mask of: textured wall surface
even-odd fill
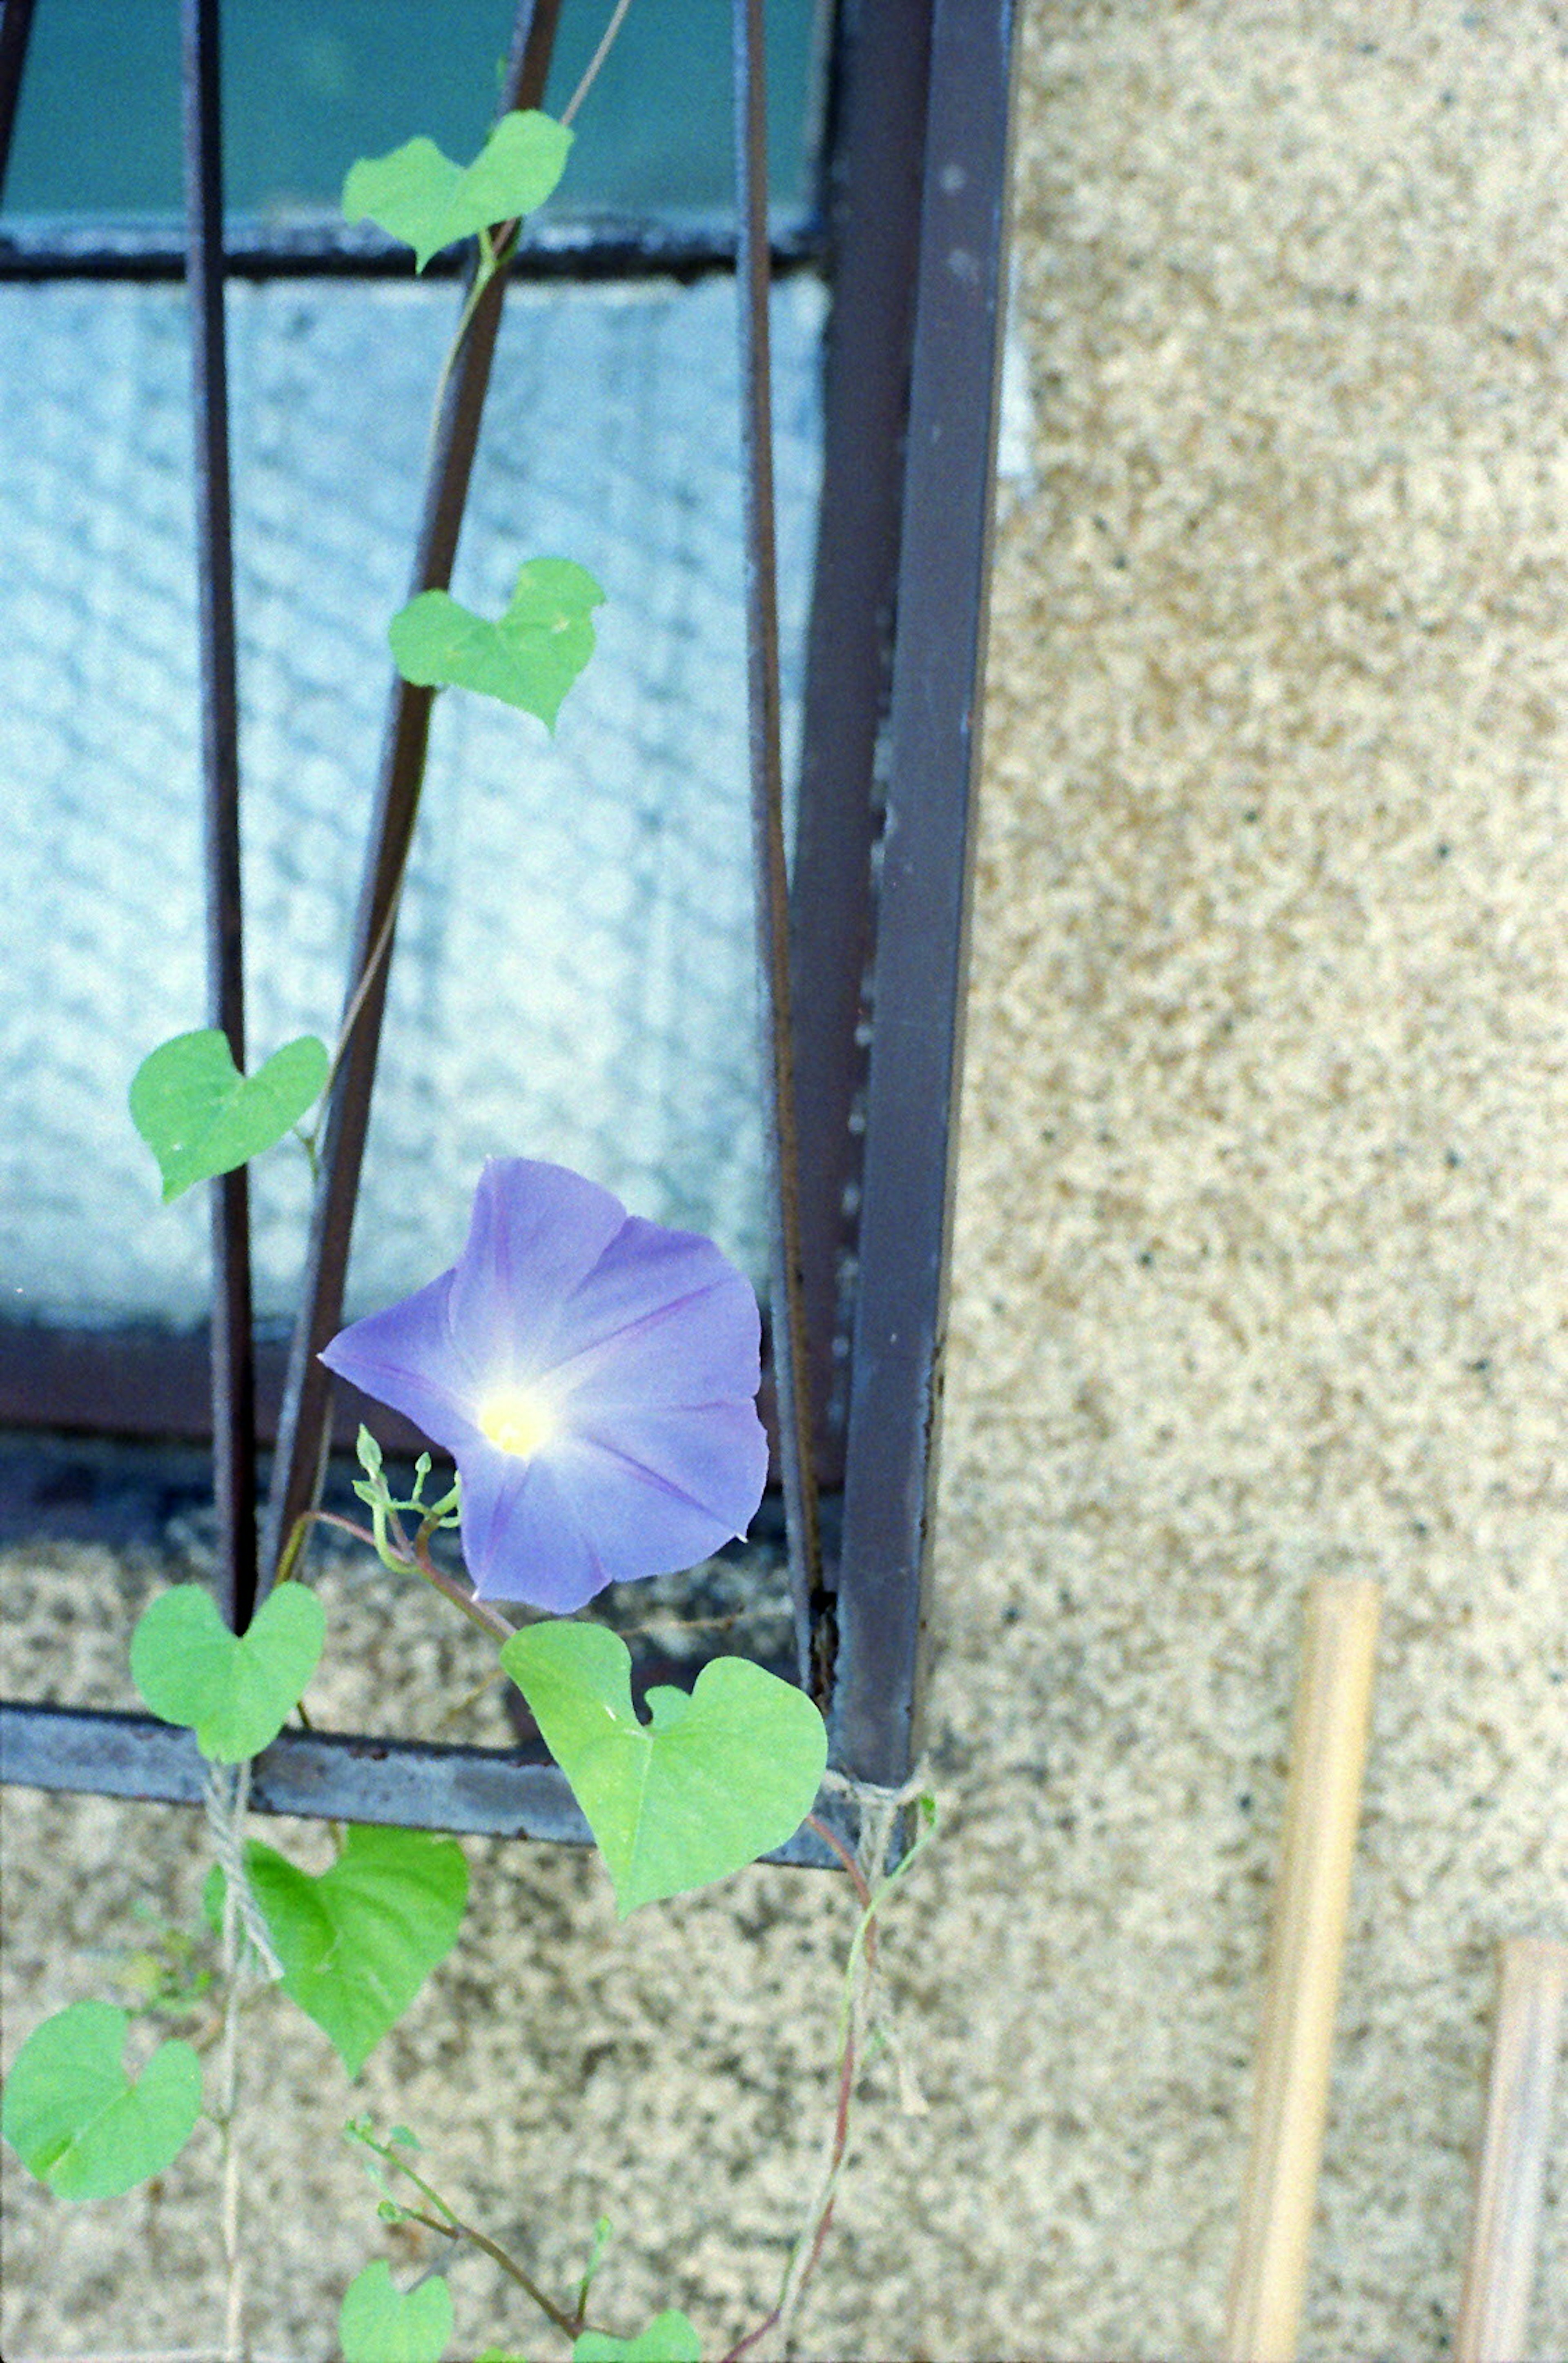
[[[1062,0],[1028,18],[1018,162],[1019,326],[1037,414],[1032,483],[1013,499],[999,545],[955,1289],[930,1761],[948,1835],[914,1873],[886,1954],[926,2113],[879,2068],[801,2352],[818,2358],[1195,2358],[1215,2351],[1233,2231],[1305,1583],[1320,1570],[1370,1571],[1386,1587],[1377,1698],[1304,2355],[1433,2363],[1451,2349],[1499,1940],[1515,1930],[1568,1934],[1568,1531],[1563,1049],[1568,535],[1561,330],[1568,271],[1568,30],[1560,9]],[[256,2088],[297,2097],[297,2114],[259,2110],[250,2163],[258,2351],[323,2357],[334,2296],[380,2236],[336,2127],[351,2104],[396,2109],[474,2212],[563,2283],[601,2207],[621,2230],[603,2286],[608,2312],[684,2302],[718,2352],[766,2307],[825,2129],[843,1900],[831,1882],[762,1871],[617,1928],[591,1861],[475,1845],[476,1904],[463,1945],[350,2096],[312,2032],[256,2030]],[[156,2197],[67,2213],[10,2180],[8,2356],[152,2350],[207,2335],[219,2286],[200,2173],[182,2164]],[[117,1944],[139,1892],[188,1906],[201,1870],[185,1816],[7,1795],[6,2055],[43,2008],[104,1986],[102,1956],[59,1966],[59,1943]],[[11,1578],[17,1675],[111,1696],[138,1570],[64,1552]],[[427,1717],[424,1700],[462,1644],[363,1571],[330,1585],[353,1658],[323,1711]],[[1531,2353],[1568,2355],[1568,2235],[1560,2115]],[[453,2276],[465,2323],[505,2335],[502,2284],[475,2258]]]

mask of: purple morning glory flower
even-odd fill
[[[458,1463],[462,1548],[478,1594],[570,1614],[612,1582],[689,1568],[747,1529],[765,1483],[769,1448],[754,1403],[760,1379],[760,1317],[751,1285],[710,1240],[631,1216],[608,1191],[553,1163],[490,1159],[478,1184],[467,1242],[456,1266],[399,1304],[350,1325],[321,1354],[323,1362],[368,1394],[406,1414]]]

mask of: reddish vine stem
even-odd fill
[[[493,1638],[504,1642],[512,1638],[517,1628],[497,1613],[486,1607],[453,1579],[436,1567],[429,1555],[426,1530],[421,1528],[415,1544],[410,1564],[435,1588],[452,1602],[469,1619]]]
[[[841,2058],[834,2138],[828,2172],[828,2195],[818,2217],[806,2262],[793,2288],[782,2295],[766,2318],[721,2357],[721,2363],[735,2363],[772,2330],[783,2316],[786,2299],[796,2302],[809,2281],[820,2259],[833,2216],[837,2194],[834,2186],[846,2152],[856,2063],[853,2028],[847,2031]]]
[[[418,1573],[490,1637],[502,1641],[511,1638],[516,1629],[507,1620],[486,1607],[430,1559],[424,1528],[411,1548],[396,1518],[389,1519],[409,1570]],[[375,1535],[359,1524],[338,1514],[317,1510],[302,1513],[295,1528],[296,1535],[307,1522],[320,1522],[346,1533],[375,1550],[377,1547]],[[290,1574],[299,1546],[293,1538],[279,1568],[280,1581]]]
[[[837,1833],[815,1814],[806,1816],[806,1824],[839,1857],[853,1883],[858,1901],[863,1912],[870,1909],[872,1902],[871,1890],[859,1862]],[[867,1926],[865,1936],[865,1951],[868,1966],[874,1968],[876,1959],[877,1930],[873,1920]]]
[[[871,1901],[870,1890],[857,1860],[837,1833],[813,1813],[806,1816],[806,1823],[840,1859],[852,1881],[862,1910],[869,1907]]]
[[[830,2161],[830,2175],[836,2177],[846,2152],[856,2062],[853,2031],[847,2035],[842,2058],[833,2146]],[[835,2191],[830,2193],[821,2213],[807,2262],[794,2294],[798,2299],[819,2261],[832,2219],[837,2195]]]
[[[793,2313],[819,2262],[831,2224],[836,2202],[838,2180],[846,2156],[857,2063],[856,2031],[858,2003],[852,1997],[846,2008],[832,2145],[822,2188],[825,2193],[805,2264],[796,2277],[793,2266],[776,2304],[763,2320],[726,2354],[721,2363],[735,2363],[777,2325],[788,2306]],[[861,1865],[835,1832],[813,1814],[806,1822],[843,1861],[863,1912],[871,1912],[873,1897]],[[865,1959],[868,1971],[874,1960],[875,1923],[873,1918],[865,1929]]]

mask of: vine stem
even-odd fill
[[[420,1575],[489,1636],[503,1642],[511,1638],[517,1628],[477,1599],[431,1560],[422,1532],[410,1550],[395,1519],[391,1520],[399,1542],[407,1554],[401,1563]],[[351,1536],[373,1550],[377,1548],[374,1533],[352,1520],[335,1513],[317,1510],[302,1513],[280,1566],[280,1581],[291,1570],[298,1551],[297,1537],[308,1522],[322,1523]]]
[[[846,2032],[841,2056],[833,2140],[827,2169],[813,2204],[815,2226],[808,2252],[804,2238],[797,2244],[778,2302],[763,2321],[728,2350],[721,2363],[734,2363],[797,2310],[801,2296],[820,2258],[829,2230],[847,2148],[856,2069],[856,2050],[853,2028]]]
[[[569,127],[581,106],[598,74],[618,33],[630,5],[630,0],[618,0],[607,27],[581,80],[559,119],[563,127]]]
[[[483,1603],[434,1564],[429,1556],[425,1532],[422,1528],[416,1539],[411,1564],[430,1584],[456,1605],[464,1615],[492,1637],[504,1642],[510,1639],[517,1629],[506,1619]]]
[[[554,2325],[566,2335],[576,2337],[584,2324],[555,2304],[506,2250],[480,2229],[455,2216],[451,2224],[444,2224],[417,2209],[404,2210],[406,2220],[416,2221],[452,2240],[467,2238],[491,2258],[528,2296]]]
[[[782,2351],[789,2351],[789,2331],[827,2242],[851,2142],[851,2116],[855,2106],[855,2082],[873,2013],[871,1995],[876,1972],[876,1915],[930,1835],[930,1826],[920,1833],[895,1871],[882,1871],[895,1819],[922,1791],[917,1779],[901,1789],[873,1789],[832,1774],[828,1781],[861,1805],[860,1850],[852,1854],[836,1830],[809,1812],[805,1823],[837,1854],[851,1877],[860,1912],[843,1974],[842,2036],[839,2051],[839,2096],[834,2106],[834,2138],[784,2277],[776,2307],[723,2357],[723,2363],[737,2363],[773,2330],[782,2330]]]
[[[353,1029],[388,948],[398,914],[408,858],[407,848],[388,903],[388,908],[341,1022],[321,1099],[324,1103],[329,1096],[339,1067],[347,1051]],[[440,386],[443,391],[470,315],[465,311],[459,333],[444,361]],[[310,1151],[313,1179],[317,1167],[314,1145]]]
[[[492,278],[509,264],[522,226],[518,218],[478,231],[478,264],[439,377],[432,415],[431,439],[434,443],[448,383],[481,297]],[[630,5],[630,0],[618,0],[605,32],[576,88],[558,119],[562,128],[569,128],[595,83],[617,39]],[[346,1021],[343,1031],[347,1035],[351,1019]]]
[[[449,383],[483,294],[493,278],[510,264],[522,225],[518,218],[480,229],[477,239],[477,262],[440,370],[432,407],[429,443],[435,444]],[[369,953],[340,1024],[322,1098],[329,1095],[360,1013],[387,951],[397,917],[406,873],[409,849],[406,847],[403,864],[394,886],[378,936]],[[621,28],[632,0],[618,0],[605,32],[579,83],[559,118],[563,128],[571,125],[596,79]],[[306,1143],[314,1178],[316,1160],[314,1143]]]
[[[824,2249],[846,2163],[855,2085],[866,2037],[875,2015],[873,2000],[876,1972],[876,1915],[895,1886],[900,1882],[933,1832],[931,1824],[920,1833],[892,1873],[882,1872],[895,1816],[923,1792],[918,1778],[896,1792],[873,1788],[828,1774],[829,1784],[855,1800],[862,1811],[859,1850],[854,1855],[830,1826],[813,1814],[806,1823],[839,1857],[851,1879],[861,1911],[847,1956],[840,2024],[842,2029],[833,2132],[828,2155],[773,2311],[723,2356],[722,2363],[737,2363],[772,2332],[781,2331],[781,2347],[787,2353],[790,2328]]]
[[[581,2304],[573,2314],[554,2303],[508,2252],[484,2232],[460,2216],[447,2200],[389,2146],[372,2137],[365,2144],[390,2167],[407,2177],[446,2221],[415,2208],[401,2208],[402,2215],[450,2239],[468,2238],[494,2260],[523,2290],[557,2329],[574,2338],[584,2328],[584,2310]]]
[[[877,1936],[873,1892],[861,1864],[835,1831],[814,1814],[806,1815],[806,1824],[838,1856],[853,1883],[857,1898],[865,1917],[862,1922],[868,1968],[875,1969],[877,1956]]]

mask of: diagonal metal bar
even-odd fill
[[[746,538],[748,675],[752,828],[764,1063],[767,1082],[770,1240],[770,1319],[791,1588],[802,1682],[816,1694],[822,1687],[813,1662],[813,1636],[826,1609],[809,1406],[806,1391],[806,1348],[799,1195],[799,1165],[790,991],[788,893],[784,834],[769,320],[771,281],[767,223],[767,151],[762,0],[732,0],[743,461]]]
[[[398,898],[423,782],[433,692],[397,679],[394,683],[344,1011],[358,1010],[329,1096],[301,1304],[293,1337],[262,1550],[263,1581],[269,1582],[297,1518],[317,1501],[330,1432],[330,1378],[317,1356],[339,1326],[349,1251],[376,1068]],[[450,586],[501,314],[506,275],[497,271],[477,305],[459,356],[448,378],[434,444],[411,594]],[[562,0],[520,0],[503,92],[502,112],[541,103]]]
[[[860,1272],[853,1339],[834,1719],[836,1759],[853,1778],[895,1787],[906,1780],[917,1744],[942,1376],[947,1277],[991,546],[1016,0],[935,0],[916,314],[864,1145]]]
[[[0,198],[4,195],[17,113],[25,67],[33,12],[33,0],[0,0]]]
[[[182,25],[188,281],[192,331],[209,1023],[225,1034],[237,1068],[245,1068],[245,1038],[239,826],[239,730],[224,299],[223,197],[218,0],[183,0]],[[243,1631],[255,1605],[257,1565],[255,1407],[248,1175],[243,1166],[210,1184],[215,1295],[211,1369],[220,1603],[232,1629]]]

